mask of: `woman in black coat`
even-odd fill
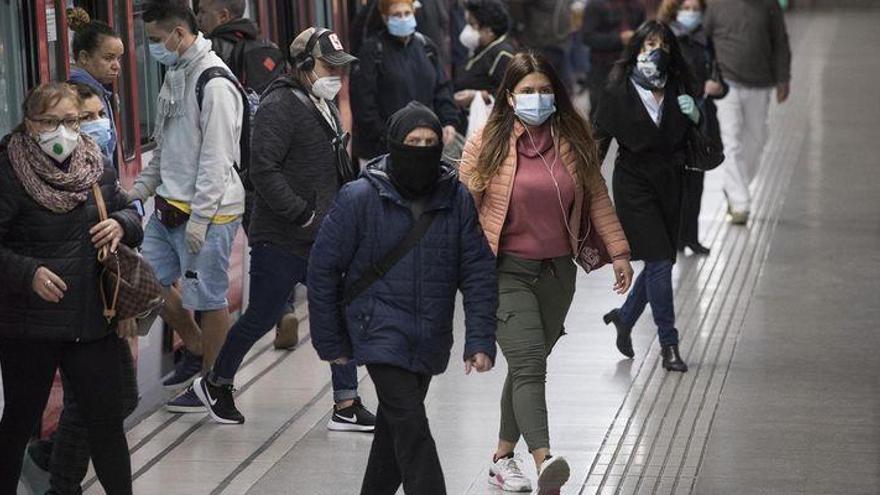
[[[116,174],[94,140],[79,133],[82,102],[74,87],[60,82],[37,87],[25,98],[25,121],[0,143],[0,288],[0,359],[5,407],[0,425],[0,493],[16,493],[24,448],[44,408],[57,367],[73,388],[88,428],[88,438],[95,469],[107,494],[131,494],[131,471],[121,403],[121,351],[112,321],[105,320],[99,286],[100,269],[96,257],[99,248],[108,244],[113,251],[120,242],[133,247],[139,245],[143,235],[140,218],[118,185]],[[111,218],[101,222],[91,187],[98,183]]]
[[[607,153],[611,138],[616,139],[619,147],[613,175],[614,200],[619,218],[631,247],[632,259],[645,261],[645,267],[634,284],[624,305],[604,316],[606,324],[613,322],[618,330],[617,347],[625,356],[634,357],[630,332],[645,308],[650,302],[662,349],[664,369],[675,371],[688,371],[679,354],[672,291],[672,269],[675,259],[680,227],[682,186],[688,128],[701,120],[693,95],[692,79],[673,32],[666,25],[656,21],[649,21],[637,30],[614,69],[593,117],[601,158]]]
[[[705,0],[665,0],[660,9],[659,18],[668,24],[679,41],[682,53],[695,77],[697,94],[701,96],[697,101],[703,115],[700,125],[703,132],[714,142],[720,142],[721,138],[714,100],[723,98],[729,89],[723,79],[715,57],[714,48],[702,27],[702,17],[706,7]],[[686,169],[684,180],[684,190],[682,220],[678,250],[683,251],[687,246],[697,255],[708,255],[711,251],[699,242],[698,225],[705,172],[694,169]]]

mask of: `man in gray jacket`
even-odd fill
[[[230,325],[227,303],[229,257],[244,209],[244,187],[233,165],[239,162],[244,106],[241,94],[233,82],[222,77],[211,78],[204,86],[201,101],[197,101],[197,81],[205,70],[216,67],[228,70],[219,57],[211,51],[211,43],[198,32],[194,12],[181,0],[147,2],[143,15],[151,55],[167,68],[157,105],[158,117],[154,138],[158,145],[151,160],[136,181],[129,196],[143,201],[154,195],[156,209],[145,230],[143,254],[153,267],[165,290],[166,303],[162,316],[181,336],[191,355],[203,355],[202,365],[209,368],[224,341]],[[172,412],[192,412],[205,411],[190,387],[165,407]],[[189,311],[199,311],[200,325],[195,322]],[[181,278],[180,292],[170,287]]]
[[[777,0],[714,0],[709,3],[704,24],[706,35],[713,40],[719,67],[730,87],[729,95],[717,101],[717,111],[726,159],[722,166],[724,177],[724,191],[727,197],[731,224],[745,225],[749,218],[751,198],[749,187],[757,173],[768,132],[767,117],[771,94],[775,88],[778,103],[783,103],[788,98],[789,90],[791,54],[782,11]]]

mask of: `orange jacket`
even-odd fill
[[[518,162],[516,142],[526,129],[517,121],[510,139],[508,156],[484,191],[476,191],[472,188],[471,181],[482,147],[482,130],[477,132],[469,139],[464,148],[459,170],[460,180],[467,186],[474,198],[481,224],[493,252],[498,255],[499,243],[509,207]],[[597,169],[590,181],[590,203],[588,209],[592,226],[603,242],[613,260],[628,260],[630,256],[630,247],[618,219],[608,194],[605,181]],[[578,253],[578,242],[585,195],[582,188],[577,187],[575,191],[574,207],[568,221],[571,233],[572,253]],[[575,156],[570,144],[563,139],[560,143],[559,153],[562,161],[578,186]]]

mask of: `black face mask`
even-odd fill
[[[427,147],[411,146],[393,142],[389,144],[390,158],[388,170],[391,180],[403,197],[410,199],[420,198],[426,196],[432,191],[440,176],[441,168],[442,146],[438,145]]]
[[[638,55],[636,65],[633,70],[632,76],[636,83],[648,90],[654,90],[663,89],[666,83],[670,58],[670,54],[659,48],[658,48],[649,52]]]

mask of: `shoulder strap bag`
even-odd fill
[[[135,250],[123,244],[118,244],[116,252],[111,252],[109,244],[101,247],[96,258],[102,267],[99,288],[104,308],[103,314],[109,324],[114,318],[118,321],[150,315],[163,305],[162,287],[149,263]],[[97,183],[91,187],[98,208],[100,221],[108,220],[108,213],[100,187]]]
[[[440,210],[425,211],[419,218],[404,238],[377,263],[368,268],[365,273],[345,290],[343,300],[344,306],[348,306],[353,301],[374,283],[381,278],[414,247],[425,234]]]

